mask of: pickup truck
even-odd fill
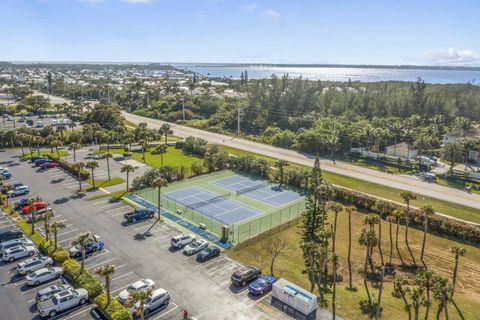
[[[88,294],[87,290],[83,288],[78,288],[80,289],[67,290],[60,292],[56,294],[51,298],[44,301],[38,302],[37,308],[41,317],[49,317],[51,318],[62,312],[86,303],[88,298]]]
[[[138,221],[145,220],[149,219],[153,217],[155,213],[154,211],[150,209],[136,208],[133,212],[125,213],[124,218],[130,223],[134,223]]]

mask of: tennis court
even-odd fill
[[[242,195],[248,196],[275,206],[283,206],[289,203],[297,201],[303,197],[298,193],[290,190],[286,190],[278,186],[273,185],[263,181],[256,180],[252,178],[240,175],[236,175],[213,181],[211,182],[214,184],[235,192],[237,196]]]
[[[163,197],[180,204],[191,210],[195,210],[224,224],[229,225],[260,215],[263,212],[236,201],[230,199],[230,194],[229,193],[221,195],[215,194],[200,187],[195,186],[165,193]]]

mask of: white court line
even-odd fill
[[[94,268],[101,265],[105,264],[116,259],[116,257],[103,261],[100,263],[94,264],[96,265],[89,266],[85,269],[88,269],[86,270]]]
[[[127,276],[134,273],[132,272],[134,271],[130,271],[130,272],[124,274],[117,277],[111,279],[111,283],[112,282],[119,279]]]
[[[175,307],[165,312],[160,314],[156,317],[153,319],[151,320],[156,320],[163,316],[164,316],[175,310],[179,307],[176,303],[172,302],[170,303],[176,306]]]

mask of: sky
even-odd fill
[[[198,62],[331,64],[420,65],[455,65],[480,66],[480,1],[454,0],[338,0],[272,0],[258,1],[236,0],[0,0],[0,61],[67,61],[130,62]]]

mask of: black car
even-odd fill
[[[15,202],[14,205],[14,210],[17,211],[21,209],[23,207],[29,204],[29,199],[27,198],[25,198]]]
[[[129,223],[133,223],[137,221],[146,220],[152,218],[155,214],[154,210],[141,208],[136,208],[133,212],[125,213],[124,217]]]
[[[52,162],[52,160],[48,159],[41,158],[43,159],[39,159],[34,161],[34,165],[37,166],[37,167],[42,165],[43,164],[50,162]]]
[[[205,261],[214,257],[215,257],[219,256],[221,251],[219,248],[215,247],[208,247],[198,253],[197,256],[197,260],[200,261]]]
[[[232,274],[231,279],[232,283],[236,285],[237,286],[244,286],[249,282],[261,276],[261,270],[259,267],[253,266],[246,266],[248,267],[243,267],[237,270]]]
[[[3,242],[9,240],[20,238],[23,236],[23,232],[21,230],[17,229],[10,230],[8,229],[4,229],[0,230],[0,242]]]
[[[45,157],[41,156],[33,156],[30,158],[30,162],[32,162],[32,163],[36,161],[41,159],[45,159]]]

